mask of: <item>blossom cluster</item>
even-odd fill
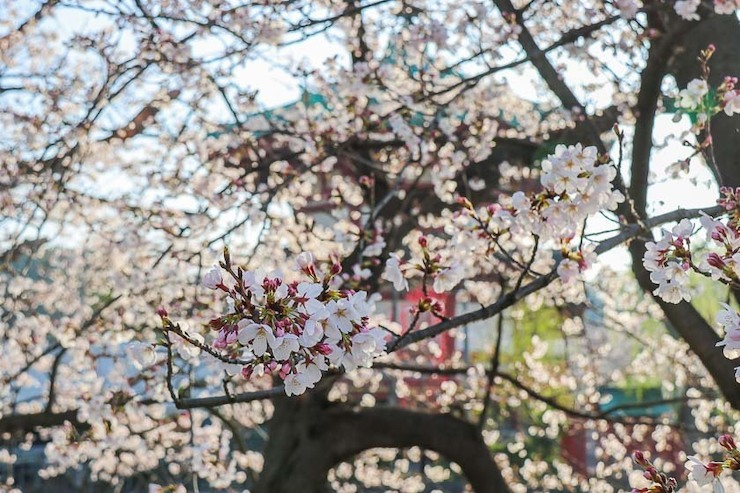
[[[653,293],[670,303],[678,303],[683,300],[690,301],[688,272],[692,270],[718,281],[731,285],[740,282],[740,206],[740,188],[736,189],[722,187],[720,191],[722,196],[718,201],[730,215],[724,220],[718,220],[703,213],[700,219],[701,229],[706,232],[706,244],[712,251],[694,256],[692,255],[690,237],[695,226],[688,220],[684,219],[670,231],[664,229],[662,238],[657,242],[646,242],[646,252],[643,259],[643,265],[651,274],[651,280],[660,286]]]
[[[663,229],[663,237],[657,242],[646,242],[646,252],[643,258],[643,265],[650,274],[651,281],[659,286],[652,293],[670,303],[678,303],[684,300],[691,301],[691,296],[689,285],[689,271],[692,265],[690,246],[690,238],[694,227],[691,221],[685,219],[670,230]]]
[[[639,0],[615,0],[614,4],[619,10],[622,17],[626,19],[633,19],[637,14],[642,7],[642,2]]]
[[[676,106],[678,110],[675,118],[680,118],[683,113],[693,116],[693,131],[697,133],[704,128],[709,120],[718,113],[723,112],[729,117],[740,113],[740,91],[737,87],[738,81],[737,77],[726,76],[721,84],[717,87],[710,87],[706,77],[693,79],[688,83],[686,88],[682,89],[675,94]],[[714,47],[710,46],[707,50],[702,51],[701,59],[704,67],[714,51]]]
[[[724,493],[724,488],[719,478],[725,470],[735,471],[740,470],[740,452],[732,435],[725,434],[719,437],[718,442],[720,446],[726,450],[725,455],[722,461],[711,461],[706,463],[695,456],[688,456],[685,466],[689,473],[689,481],[695,481],[700,486],[712,484],[714,493]],[[632,489],[632,493],[671,493],[677,491],[678,485],[676,479],[661,472],[648,460],[643,452],[637,450],[633,455],[633,461],[644,470],[644,476],[650,483],[649,487]]]
[[[674,5],[674,9],[676,13],[685,20],[700,20],[698,9],[701,4],[701,0],[677,0]],[[638,0],[615,0],[614,4],[619,10],[622,17],[626,19],[630,19],[634,18],[643,6],[642,1]],[[740,7],[740,0],[714,0],[713,4],[715,13],[718,14],[730,15],[735,13]]]
[[[513,197],[513,204],[518,216],[522,217],[519,226],[523,228],[531,228],[538,235],[555,239],[565,238],[575,235],[583,221],[589,216],[605,209],[615,210],[618,204],[624,200],[623,194],[614,188],[613,183],[617,173],[615,167],[599,159],[596,148],[592,146],[585,148],[579,144],[572,146],[558,145],[554,154],[549,156],[542,164],[541,183],[545,190],[536,196],[533,201],[527,199],[523,192],[516,192]]]
[[[301,253],[296,260],[297,269],[305,279],[288,282],[280,272],[246,271],[239,267],[235,269],[226,250],[225,261],[214,267],[203,276],[202,283],[206,288],[224,293],[228,308],[226,313],[210,321],[210,326],[217,334],[209,353],[224,362],[227,370],[233,370],[235,364],[241,367],[241,374],[246,378],[272,373],[283,379],[286,395],[299,395],[316,385],[330,366],[350,370],[360,367],[369,367],[372,360],[385,350],[385,331],[369,326],[369,317],[373,309],[365,291],[340,290],[333,288],[333,278],[341,272],[340,264],[333,264],[327,273],[321,275],[311,253]]]
[[[462,208],[453,219],[453,227],[445,229],[452,237],[453,248],[462,254],[462,250],[479,251],[481,240],[503,252],[518,270],[525,269],[528,262],[533,272],[547,267],[537,255],[536,245],[544,246],[546,242],[561,250],[562,256],[557,270],[563,282],[571,282],[595,260],[595,255],[590,246],[571,247],[571,242],[579,233],[586,218],[600,211],[616,209],[625,196],[612,184],[617,175],[616,168],[604,157],[599,156],[595,147],[586,147],[579,144],[571,146],[560,145],[542,163],[540,179],[542,190],[537,193],[516,192],[510,199],[477,208],[465,197],[458,200]],[[432,269],[425,270],[418,265],[408,267],[403,273],[398,258],[391,258],[386,266],[385,278],[392,281],[396,287],[405,287],[403,274],[419,270],[434,278],[434,290],[450,290],[465,277],[466,272],[458,259],[441,263],[423,247],[420,256],[424,256],[426,265],[431,256]],[[521,253],[533,250],[531,260]],[[533,248],[533,235],[538,240]]]
[[[723,303],[723,308],[717,315],[716,320],[718,325],[719,325],[725,330],[725,335],[723,339],[717,343],[717,346],[723,346],[731,350],[740,350],[740,314],[728,305]],[[735,368],[735,373],[736,379],[740,379],[740,366]]]
[[[701,229],[706,232],[706,244],[711,251],[694,255],[691,250],[691,237],[695,225],[685,218],[670,231],[664,229],[662,238],[657,242],[646,242],[646,252],[643,258],[643,265],[650,274],[651,281],[659,286],[652,293],[669,303],[678,303],[691,300],[690,281],[690,272],[694,271],[719,282],[736,287],[740,281],[740,188],[735,189],[725,187],[721,189],[722,198],[717,201],[729,215],[725,220],[719,220],[703,214],[700,219]],[[718,344],[725,346],[729,349],[740,349],[740,315],[728,305],[724,304],[717,317],[717,323],[724,328],[726,334],[725,339]],[[736,370],[736,377],[740,379],[740,366]]]
[[[701,4],[701,0],[677,0],[674,5],[675,12],[685,20],[700,20],[700,17],[697,11]],[[718,14],[730,15],[735,13],[740,7],[740,0],[714,0],[713,4],[715,13]]]

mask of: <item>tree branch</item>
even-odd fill
[[[331,423],[331,434],[343,438],[332,442],[330,452],[333,465],[346,460],[367,449],[379,447],[403,448],[416,446],[437,452],[460,465],[465,476],[476,493],[493,493],[508,492],[509,489],[476,427],[472,424],[447,414],[431,414],[403,409],[375,407],[349,411],[328,411],[327,416],[328,423]]]

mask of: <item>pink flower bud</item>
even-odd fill
[[[244,366],[241,371],[242,376],[246,379],[250,378],[253,372],[253,368],[250,366]]]
[[[634,461],[638,464],[641,465],[645,465],[648,463],[642,451],[636,450],[638,451],[633,452],[632,456]]]
[[[465,209],[472,210],[473,206],[469,199],[465,197],[460,196],[456,198],[456,200],[457,204],[465,208]]]
[[[725,231],[720,228],[716,228],[711,234],[711,238],[714,240],[718,242],[724,242],[726,237],[726,235]]]
[[[732,436],[728,434],[724,434],[719,437],[719,442],[720,446],[721,446],[729,451],[733,451],[737,448],[736,444]]]
[[[224,348],[228,345],[225,338],[223,333],[220,333],[218,337],[213,343],[213,347],[218,349],[222,349]]]
[[[168,312],[167,311],[164,307],[161,306],[157,308],[156,313],[162,318],[164,318],[168,316]]]
[[[226,334],[226,338],[225,340],[226,344],[233,344],[237,339],[237,332],[232,330]]]
[[[423,248],[427,248],[428,244],[428,241],[426,237],[422,235],[423,236],[420,236],[418,240],[418,244]]]
[[[290,363],[286,362],[285,361],[279,371],[279,374],[280,378],[284,380],[290,372],[291,371],[291,367]]]
[[[445,308],[444,304],[442,301],[438,300],[434,300],[431,305],[431,311],[436,314],[441,314],[444,312]]]
[[[315,347],[316,351],[325,356],[331,354],[333,351],[332,347],[328,344],[323,342],[318,344]]]
[[[723,269],[725,266],[725,261],[715,252],[711,252],[707,257],[707,262],[709,265],[718,269]]]

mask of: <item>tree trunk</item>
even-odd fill
[[[476,493],[500,493],[510,491],[479,432],[473,424],[447,414],[433,414],[396,408],[362,408],[357,410],[340,410],[328,413],[328,420],[333,426],[331,433],[333,437],[328,445],[334,464],[348,459],[364,450],[377,447],[403,448],[416,446],[437,452],[460,466],[464,475]]]
[[[308,392],[300,397],[289,397],[281,396],[273,400],[275,410],[268,427],[269,439],[264,452],[264,466],[253,493],[324,493],[329,491],[326,482],[327,474],[332,465],[325,451],[328,430],[322,428],[327,424],[322,416],[326,411],[326,402],[319,398],[314,393]]]
[[[712,43],[718,48],[710,60],[710,86],[715,87],[719,86],[725,76],[740,76],[740,57],[736,49],[740,44],[740,23],[736,15],[718,15],[710,18],[695,26],[680,43],[671,62],[670,71],[675,77],[679,87],[686,87],[689,81],[700,76],[700,66],[696,59],[700,51],[707,48]],[[711,120],[711,127],[717,164],[724,186],[740,187],[740,120],[737,116],[729,117],[722,113]]]
[[[652,145],[652,131],[662,78],[673,73],[680,87],[685,87],[690,80],[700,75],[699,63],[696,59],[700,50],[713,43],[721,48],[712,59],[713,70],[711,84],[718,86],[723,76],[740,73],[740,58],[731,47],[740,42],[740,24],[735,16],[713,16],[701,22],[672,28],[665,39],[658,39],[651,47],[647,66],[643,71],[637,109],[638,113],[633,148],[630,193],[636,212],[643,217],[646,213],[647,193]],[[715,345],[720,339],[713,327],[690,303],[684,302],[677,304],[666,303],[654,296],[670,323],[698,356],[713,378],[722,394],[735,409],[740,409],[740,387],[734,379],[734,367],[738,363],[726,359]],[[738,118],[731,119],[721,115],[711,121],[718,167],[725,184],[740,185],[740,172],[736,155],[740,150],[740,140],[738,136]],[[655,288],[641,262],[645,251],[644,244],[636,241],[631,243],[629,248],[632,258],[632,269],[640,285],[648,293],[652,293]]]
[[[460,465],[465,476],[476,493],[503,493],[509,490],[479,432],[472,424],[449,415],[425,413],[395,408],[350,409],[343,406],[335,406],[310,393],[298,398],[281,398],[275,400],[275,412],[269,426],[269,441],[264,454],[265,464],[253,493],[324,493],[329,491],[326,479],[330,468],[366,450],[377,447],[402,448],[416,446],[437,452]]]

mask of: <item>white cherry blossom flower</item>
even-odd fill
[[[700,18],[696,11],[702,0],[677,0],[674,5],[674,8],[677,14],[686,20],[699,20]]]
[[[352,331],[353,322],[359,318],[354,308],[350,302],[345,299],[341,299],[337,301],[331,300],[326,306],[328,313],[328,319],[329,325],[336,328],[343,333],[348,333]]]
[[[451,291],[464,277],[464,270],[461,264],[457,263],[453,263],[451,266],[436,273],[433,284],[433,289],[438,293],[443,293]]]
[[[723,110],[727,116],[732,116],[740,113],[740,90],[736,90],[732,91],[728,91],[723,95],[724,101],[724,108]]]
[[[297,336],[289,333],[281,336],[277,336],[271,341],[269,341],[272,352],[276,360],[281,361],[288,361],[292,353],[299,351],[300,347]]]
[[[701,486],[709,484],[713,481],[714,477],[704,463],[695,456],[687,456],[688,461],[684,464],[689,473],[689,479],[697,482]]]
[[[716,319],[718,324],[722,326],[725,331],[725,335],[723,339],[717,343],[717,346],[724,346],[730,349],[735,350],[740,349],[740,315],[728,305],[723,303],[722,306],[724,307],[717,315]]]
[[[576,280],[580,272],[579,266],[577,262],[569,258],[565,258],[558,264],[557,271],[558,274],[563,283],[568,284]]]
[[[267,350],[268,344],[273,347],[276,339],[272,329],[269,325],[254,323],[248,320],[243,320],[238,323],[239,331],[238,341],[244,345],[250,345],[255,355],[259,357],[265,354]]]
[[[297,256],[295,260],[298,270],[305,270],[313,267],[315,262],[313,255],[309,252],[303,252]]]
[[[202,277],[202,284],[206,289],[214,290],[218,288],[223,282],[221,270],[219,266],[214,266]]]
[[[391,254],[386,264],[386,268],[382,276],[382,278],[391,282],[396,290],[399,291],[408,290],[408,282],[405,278],[400,268],[400,259],[395,254]]]
[[[297,374],[289,374],[284,381],[284,385],[285,391],[288,396],[295,395],[299,395],[303,394],[306,390],[307,386],[302,378]]]
[[[626,19],[633,19],[636,15],[639,10],[642,6],[642,2],[638,0],[615,0],[615,5],[619,10],[622,17]]]
[[[699,107],[705,95],[708,93],[709,89],[707,82],[702,79],[694,79],[688,83],[687,88],[680,91],[679,94],[678,106],[690,110]]]
[[[155,349],[151,344],[143,342],[134,342],[126,347],[126,352],[136,368],[140,370],[151,366],[155,364],[157,360],[157,355]]]

